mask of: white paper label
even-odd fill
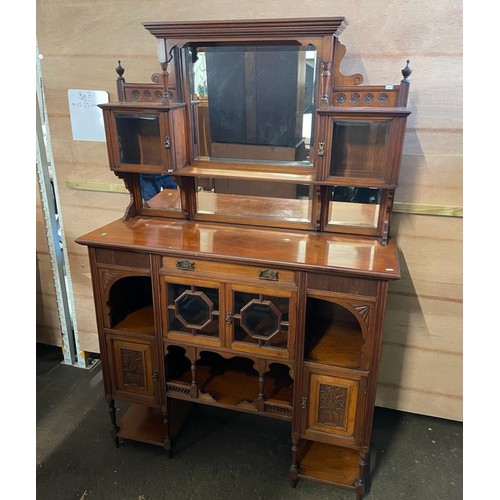
[[[86,141],[99,141],[104,142],[105,138],[104,123],[102,110],[96,105],[109,102],[108,92],[104,91],[68,89],[68,99],[72,132],[73,140]]]

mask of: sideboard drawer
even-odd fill
[[[201,273],[220,277],[229,276],[233,279],[238,277],[247,280],[254,280],[258,282],[274,282],[282,284],[296,284],[296,273],[292,271],[263,266],[257,266],[243,265],[223,262],[209,261],[201,259],[193,259],[177,257],[163,257],[161,274],[184,272],[187,274],[191,272]]]

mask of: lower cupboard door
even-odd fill
[[[107,334],[107,346],[109,362],[109,366],[113,396],[118,398],[147,403],[158,403],[158,371],[154,339],[129,339],[119,335]]]
[[[307,371],[305,389],[310,392],[302,397],[302,434],[307,438],[325,442],[340,443],[347,445],[360,445],[362,440],[363,425],[365,408],[366,375],[355,374],[351,377],[331,375]]]

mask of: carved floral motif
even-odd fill
[[[371,93],[366,93],[364,97],[364,102],[367,104],[372,104],[374,101],[374,95]]]
[[[357,93],[352,93],[350,97],[350,102],[353,104],[357,104],[360,102],[361,98],[360,94],[356,92]]]
[[[343,93],[337,93],[336,96],[336,102],[340,104],[344,104],[346,101],[346,95]]]
[[[126,385],[140,387],[144,387],[145,385],[143,362],[143,357],[141,352],[136,350],[122,349],[121,352],[121,358],[123,373],[123,380]]]
[[[387,93],[381,93],[380,95],[379,93],[378,99],[379,103],[384,104],[388,102],[389,97]]]
[[[337,427],[344,427],[346,401],[347,399],[347,388],[343,387],[320,384],[319,395],[318,422],[328,424]]]

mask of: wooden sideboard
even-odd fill
[[[88,247],[106,396],[116,445],[124,438],[159,445],[175,456],[175,438],[191,405],[206,404],[291,422],[290,479],[294,487],[301,477],[353,489],[358,499],[364,496],[388,283],[400,277],[396,239],[390,235],[391,208],[398,177],[406,121],[409,67],[404,68],[401,85],[362,88],[360,75],[343,76],[338,69],[344,50],[336,38],[347,22],[342,18],[316,19],[144,24],[156,38],[162,72],[152,75],[153,84],[125,83],[121,62],[117,68],[119,102],[102,105],[105,119],[110,168],[124,180],[132,198],[123,218],[77,238],[77,242]],[[278,47],[310,68],[313,79],[300,87],[316,89],[311,133],[303,133],[303,155],[295,162],[260,157],[270,146],[256,143],[246,150],[252,158],[207,158],[211,137],[200,137],[199,109],[206,124],[210,111],[210,87],[202,107],[193,92],[197,67],[192,68],[207,46],[224,47],[231,53],[235,45],[255,54],[245,59],[250,69],[262,46]],[[146,196],[145,182],[168,182],[153,196]],[[128,412],[117,420],[115,400],[131,402]],[[247,119],[245,133],[248,138],[253,126]]]

